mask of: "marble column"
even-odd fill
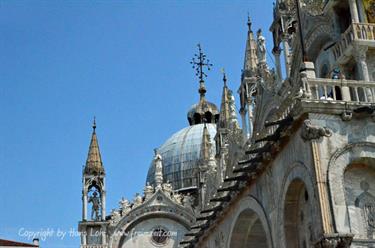
[[[288,39],[287,35],[283,35],[282,39],[284,54],[285,63],[286,71],[286,77],[289,77],[290,75],[290,69],[289,52],[289,46]]]
[[[360,22],[359,19],[358,9],[356,0],[349,0],[350,13],[351,13],[352,22],[358,23]]]
[[[366,55],[368,48],[367,46],[354,45],[354,57],[357,63],[360,75],[362,80],[369,82],[370,80],[367,62],[366,59]],[[370,88],[365,88],[365,92],[366,96],[368,102],[372,102],[374,101],[371,90]]]
[[[83,204],[82,215],[82,220],[87,220],[87,204],[88,202],[87,193],[84,189],[82,192],[83,196],[82,197]]]
[[[272,51],[273,54],[275,58],[275,62],[277,78],[277,82],[278,86],[281,84],[282,80],[282,75],[280,59],[280,55],[281,51],[279,47],[275,47]]]
[[[248,114],[248,137],[250,138],[253,134],[253,113],[252,96],[249,96],[247,100]]]
[[[101,216],[103,221],[105,221],[106,209],[106,193],[104,189],[103,188],[102,195],[102,200],[101,205],[102,203],[102,209],[101,209],[102,211]]]
[[[240,112],[242,124],[243,135],[245,140],[247,140],[248,136],[248,131],[246,117],[246,111],[245,107],[241,107]]]

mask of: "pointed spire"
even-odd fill
[[[232,91],[227,87],[227,80],[225,72],[223,70],[223,83],[224,81],[223,91],[222,95],[220,112],[219,117],[219,123],[218,128],[230,128],[239,126],[237,118],[236,111],[235,103]]]
[[[104,174],[104,169],[99,148],[98,141],[96,133],[96,121],[94,116],[93,127],[92,125],[93,130],[87,158],[86,163],[85,170],[85,174],[93,174],[97,175],[100,174]]]
[[[246,75],[247,76],[251,76],[248,74],[255,74],[256,72],[258,62],[257,53],[257,44],[252,31],[251,28],[252,23],[251,22],[250,16],[248,14],[248,19],[247,23],[248,27],[248,32],[246,44],[245,58],[244,61],[244,68],[243,70]]]

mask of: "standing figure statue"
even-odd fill
[[[155,190],[161,189],[162,188],[163,178],[163,173],[162,156],[158,153],[157,149],[154,150],[155,154],[154,158],[155,174]]]
[[[262,34],[262,30],[260,28],[257,32],[257,53],[259,64],[266,64],[266,51],[265,38]]]
[[[99,220],[100,218],[100,212],[99,214],[100,206],[101,206],[100,199],[96,191],[95,191],[92,196],[91,195],[88,201],[90,203],[92,203],[91,219],[94,220]]]

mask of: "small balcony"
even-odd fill
[[[357,103],[362,103],[366,104],[375,102],[375,82],[371,82],[351,80],[331,79],[316,78],[314,79],[308,79],[308,83],[310,88],[311,95],[310,99],[314,100],[323,101],[341,101]]]
[[[338,63],[343,64],[349,59],[352,54],[353,46],[355,43],[359,45],[366,45],[371,47],[375,47],[375,24],[369,23],[352,23],[348,28],[341,36],[341,38],[332,48],[333,53],[335,58]]]

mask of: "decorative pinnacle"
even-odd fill
[[[247,21],[248,29],[251,33],[251,26],[252,24],[251,19],[249,13],[248,14],[247,18],[248,20]]]
[[[93,123],[93,127],[92,125],[93,131],[94,132],[95,132],[96,126],[96,118],[94,115]]]
[[[202,51],[201,46],[202,45],[198,44],[198,54],[194,54],[194,57],[193,57],[191,62],[190,63],[192,64],[192,68],[196,70],[196,76],[198,76],[200,84],[199,92],[201,97],[201,98],[205,96],[206,90],[204,83],[204,78],[208,76],[207,75],[204,71],[204,67],[207,67],[207,70],[210,70],[212,65],[214,64],[209,63],[209,59],[207,59],[205,54]]]
[[[223,78],[224,86],[227,87],[227,79],[225,71],[224,67],[223,69],[222,67],[221,71],[223,74]]]

